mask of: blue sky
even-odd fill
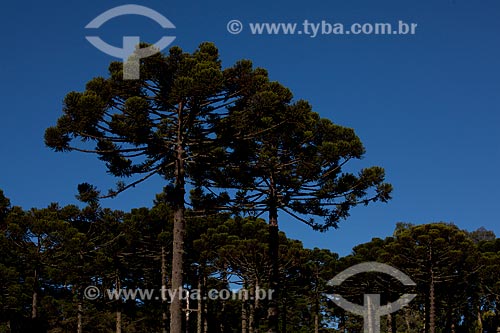
[[[63,204],[78,203],[74,197],[77,184],[86,181],[103,188],[110,188],[115,180],[106,175],[102,164],[92,155],[54,153],[43,145],[43,134],[46,127],[53,125],[61,113],[61,101],[68,91],[83,89],[85,82],[95,76],[106,75],[109,62],[115,59],[95,49],[84,37],[94,33],[110,44],[120,46],[122,35],[136,35],[146,42],[156,42],[165,32],[151,20],[138,16],[124,16],[108,22],[98,31],[89,33],[84,27],[99,14],[116,6],[132,3],[147,6],[166,16],[177,27],[167,33],[176,37],[174,44],[192,52],[201,41],[213,41],[219,47],[224,66],[229,66],[239,59],[246,58],[269,71],[271,77],[292,89],[296,98],[309,100],[317,112],[339,124],[354,128],[368,149],[364,160],[351,164],[352,169],[379,164],[386,169],[387,179],[395,188],[392,202],[354,209],[349,220],[342,222],[339,229],[324,233],[317,233],[281,214],[281,227],[291,237],[300,239],[309,247],[324,247],[346,255],[354,245],[391,234],[397,221],[424,223],[436,221],[454,222],[462,228],[471,230],[483,226],[500,234],[499,204],[500,171],[500,4],[497,0],[317,1],[300,2],[259,0],[245,3],[230,1],[206,2],[152,1],[28,1],[3,3],[0,18],[2,49],[0,53],[0,92],[2,100],[0,124],[0,186],[13,203],[27,208],[47,206],[51,201]],[[399,20],[418,23],[416,35],[393,36],[325,35],[312,38],[306,35],[257,36],[249,33],[248,22],[295,22],[300,25],[306,19],[312,22],[368,23],[385,22],[396,24]],[[116,198],[104,201],[103,206],[120,209],[151,205],[153,197],[164,185],[160,179],[155,179]],[[244,25],[243,33],[236,35],[228,34],[225,24],[232,19],[239,19]]]

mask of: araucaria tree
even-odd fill
[[[306,101],[301,100],[293,102],[291,91],[276,82],[270,82],[264,72],[259,76],[253,76],[253,89],[233,107],[228,117],[223,120],[225,125],[221,127],[222,137],[228,141],[229,152],[228,161],[217,184],[207,184],[223,187],[235,187],[238,191],[236,198],[239,209],[258,214],[267,213],[269,220],[269,248],[272,267],[270,275],[271,287],[279,295],[279,239],[278,212],[281,211],[317,230],[324,231],[337,226],[339,222],[349,216],[350,209],[360,204],[366,205],[372,202],[389,200],[392,186],[385,182],[384,169],[376,166],[363,169],[355,173],[346,171],[346,165],[349,161],[362,158],[365,150],[361,141],[352,129],[341,126],[319,116]],[[268,312],[269,332],[279,332],[279,319],[277,302],[271,302]],[[250,62],[242,62],[239,77],[246,72],[250,78],[252,71]]]
[[[222,70],[217,48],[212,43],[203,43],[193,54],[185,53],[178,47],[171,48],[168,55],[159,54],[140,60],[140,80],[123,80],[123,63],[111,63],[109,78],[97,77],[88,82],[84,92],[71,92],[65,97],[63,112],[56,125],[46,129],[45,144],[58,152],[75,151],[95,154],[105,163],[109,173],[129,182],[119,181],[116,188],[102,195],[94,186],[84,183],[79,186],[79,199],[91,202],[103,197],[112,197],[156,175],[161,176],[166,182],[165,199],[173,211],[173,237],[171,287],[177,294],[170,304],[170,333],[180,333],[182,328],[182,307],[179,292],[183,285],[183,261],[186,199],[186,186],[210,191],[214,203],[227,203],[229,196],[216,189],[233,189],[228,193],[238,192],[230,205],[219,205],[239,211],[268,212],[270,229],[271,288],[278,289],[278,210],[283,211],[322,231],[335,226],[340,220],[348,216],[350,208],[377,200],[386,201],[390,198],[391,185],[384,183],[384,169],[377,167],[365,169],[356,174],[343,172],[343,167],[349,160],[360,158],[365,150],[353,130],[339,126],[313,112],[309,104],[303,101],[292,102],[292,93],[277,82],[271,82],[265,70],[252,67],[251,61],[241,61],[229,68]],[[270,332],[278,331],[277,303],[271,303],[269,319]],[[194,192],[193,203],[198,207],[201,192]],[[321,220],[313,221],[310,216],[319,216]]]
[[[183,246],[185,229],[186,183],[202,176],[200,172],[220,164],[214,132],[215,124],[225,114],[227,106],[237,98],[241,88],[227,85],[228,77],[221,67],[217,48],[211,43],[204,43],[192,54],[185,53],[178,47],[171,48],[167,56],[159,53],[151,57],[141,60],[140,80],[123,80],[123,64],[115,62],[110,65],[110,78],[97,77],[88,82],[84,92],[70,92],[64,99],[63,115],[59,119],[56,126],[47,129],[45,135],[46,145],[59,152],[76,151],[95,154],[105,163],[109,173],[120,178],[130,178],[130,183],[118,182],[117,188],[102,196],[92,185],[84,184],[79,185],[80,198],[89,201],[102,197],[112,197],[156,175],[163,177],[167,183],[167,199],[173,210],[173,240],[171,288],[178,291],[182,286]],[[170,333],[181,333],[182,310],[180,297],[174,297],[170,306]]]

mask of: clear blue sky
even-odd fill
[[[316,233],[281,214],[281,226],[291,237],[300,239],[308,246],[325,247],[346,255],[354,245],[391,234],[396,221],[419,223],[448,221],[470,230],[483,226],[500,234],[499,204],[500,192],[500,2],[496,0],[318,1],[257,1],[242,3],[233,1],[195,2],[150,0],[136,3],[155,9],[171,20],[177,28],[167,33],[176,36],[175,44],[190,52],[202,41],[214,41],[219,48],[225,67],[242,58],[252,59],[256,65],[268,69],[271,77],[292,89],[296,98],[308,99],[322,116],[355,129],[367,148],[366,158],[351,167],[379,165],[386,169],[388,181],[395,185],[394,198],[390,203],[357,208],[339,229],[324,234]],[[83,89],[85,82],[94,76],[106,74],[111,57],[100,52],[87,42],[85,25],[105,10],[128,3],[120,1],[58,1],[11,1],[2,3],[0,26],[2,49],[0,53],[1,95],[0,142],[0,186],[13,203],[27,208],[47,206],[50,202],[77,203],[74,197],[77,184],[86,181],[106,189],[115,181],[105,174],[103,165],[92,155],[54,153],[43,146],[43,134],[46,127],[53,125],[61,113],[61,101],[68,91]],[[419,23],[415,36],[284,36],[255,36],[248,31],[248,22],[302,22],[306,19],[312,22],[364,23],[405,21]],[[123,35],[136,35],[148,42],[156,42],[164,33],[152,20],[137,16],[124,16],[107,22],[96,34],[108,43],[119,46]],[[148,206],[164,184],[158,178],[113,199],[102,202],[105,206],[127,210],[133,207]],[[229,35],[225,26],[230,19],[239,19],[246,26],[240,35]]]

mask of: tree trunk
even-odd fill
[[[435,310],[436,312],[435,303],[435,291],[434,272],[432,268],[431,269],[431,280],[430,287],[429,300],[430,304],[429,313],[429,333],[435,333]]]
[[[248,321],[248,314],[247,310],[248,302],[248,295],[246,294],[245,293],[241,300],[241,319],[242,333],[248,333],[247,329]],[[243,284],[243,288],[247,290],[248,286],[246,279],[245,280]]]
[[[122,303],[120,296],[117,300],[116,307],[116,333],[121,333],[122,331]],[[117,292],[120,292],[121,288],[121,284],[120,277],[118,271],[116,272],[115,281],[115,285]]]
[[[278,216],[277,199],[275,194],[273,181],[271,177],[269,213],[269,254],[271,262],[270,289],[274,291],[272,295],[272,299],[268,300],[269,302],[267,320],[268,318],[268,333],[279,333],[279,310],[278,306],[279,290],[279,235]]]
[[[221,333],[225,332],[226,316],[227,316],[226,311],[226,305],[227,301],[224,299],[221,300],[222,305],[221,310],[221,319],[222,319],[219,325],[219,329]],[[227,268],[225,264],[221,273],[221,277],[223,282],[223,288],[225,288],[229,286],[228,282],[227,273]]]
[[[208,302],[203,302],[203,333],[208,333]],[[206,276],[203,276],[203,283],[206,287],[207,283],[206,280]]]
[[[35,267],[34,274],[33,292],[32,297],[32,309],[31,318],[33,319],[37,319],[38,315],[38,288],[39,290],[38,281],[38,272],[36,268]]]
[[[77,296],[79,297],[77,307],[77,333],[83,333],[83,325],[82,321],[83,313],[83,306],[81,298],[81,295]]]
[[[190,329],[189,330],[190,314],[190,302],[189,291],[186,298],[185,321],[185,329],[186,333],[189,333]]]
[[[258,297],[255,297],[256,292],[255,291],[258,284],[255,280],[254,282],[250,288],[250,300],[254,299],[254,302],[250,302],[249,305],[249,319],[248,332],[250,333],[254,333],[255,331],[256,323],[255,316],[255,312],[258,307]]]
[[[314,293],[315,297],[314,298],[314,333],[318,333],[319,331],[319,300],[320,296],[318,293],[318,289],[319,273],[316,269],[314,276],[315,280],[315,285],[316,285]]]
[[[37,305],[38,301],[38,292],[35,290],[34,289],[32,296],[32,310],[31,317],[32,319],[36,319],[38,315],[38,309]]]
[[[168,297],[167,288],[168,288],[167,283],[167,265],[166,250],[165,246],[161,246],[161,268],[162,290],[162,332],[164,333],[168,332],[167,326],[168,328],[168,323],[167,306],[168,302],[167,295]]]
[[[116,314],[116,333],[121,333],[122,331],[122,313],[120,309],[117,309]]]
[[[184,236],[185,227],[184,214],[184,209],[176,206],[174,214],[174,224],[173,247],[172,272],[171,284],[172,290],[172,298],[170,306],[170,312],[171,316],[170,325],[170,333],[182,333],[182,313],[181,294],[183,282],[182,269],[183,271],[183,258]]]
[[[198,293],[199,297],[197,301],[197,333],[204,333],[202,332],[203,326],[203,321],[202,323],[203,317],[203,294],[202,290],[204,290],[202,284],[202,274],[203,273],[199,272],[198,277]]]
[[[319,333],[319,323],[320,301],[320,297],[321,297],[318,291],[319,279],[319,273],[317,269],[316,268],[314,277],[315,279],[315,296],[314,315],[314,329],[315,333]]]
[[[170,306],[170,333],[182,333],[182,315],[181,292],[183,284],[183,260],[184,246],[185,220],[184,216],[185,206],[184,198],[185,194],[185,186],[184,151],[182,143],[182,118],[183,107],[181,102],[179,107],[178,116],[178,123],[176,149],[175,182],[172,201],[173,205],[173,240],[172,263],[172,272],[171,283],[173,294]]]

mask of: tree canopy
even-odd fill
[[[172,252],[162,253],[164,245],[173,243],[173,221],[171,208],[159,199],[154,207],[134,209],[124,212],[90,206],[82,208],[53,204],[45,208],[24,209],[11,205],[3,219],[0,237],[0,332],[160,332],[164,326],[162,314],[169,306],[155,297],[162,283],[162,255],[172,258]],[[362,304],[364,293],[379,293],[383,302],[395,301],[405,292],[415,292],[419,295],[409,306],[382,319],[382,330],[390,332],[431,332],[433,325],[435,332],[493,332],[500,327],[500,279],[499,275],[500,239],[496,238],[474,242],[473,232],[466,232],[449,223],[433,223],[422,225],[398,224],[395,235],[355,246],[349,256],[341,257],[327,249],[307,248],[298,240],[288,238],[285,233],[280,232],[279,270],[282,292],[277,304],[280,308],[279,327],[282,332],[363,332],[363,319],[334,305],[328,295],[338,293],[356,303]],[[184,288],[193,293],[200,291],[205,298],[190,301],[182,300],[183,326],[186,332],[256,332],[266,330],[268,298],[256,298],[260,290],[267,290],[271,284],[269,272],[273,267],[268,248],[269,227],[265,220],[252,217],[233,217],[225,212],[201,218],[195,211],[186,210],[187,218],[196,222],[187,224],[185,243],[186,252],[183,264]],[[357,274],[332,291],[328,283],[335,275],[354,264],[368,261],[384,262],[406,272],[418,285],[410,290],[382,273]],[[210,290],[237,290],[242,288],[248,291],[248,298],[208,299]],[[89,298],[85,291],[89,286],[97,288],[102,294],[97,298]],[[142,297],[138,290],[153,290],[153,298]],[[120,289],[136,292],[118,297],[112,292]],[[429,294],[434,287],[434,302],[430,303]],[[172,261],[166,260],[169,269]],[[429,318],[432,310],[435,319]]]
[[[164,199],[173,210],[173,231],[171,277],[172,289],[182,288],[186,224],[185,207],[248,213],[259,216],[263,212],[269,213],[269,255],[272,261],[272,288],[278,292],[279,239],[278,234],[278,210],[283,211],[318,230],[327,230],[349,216],[350,209],[359,204],[389,200],[392,187],[386,182],[383,167],[370,167],[356,172],[346,172],[343,168],[349,160],[362,158],[365,149],[354,131],[321,118],[306,101],[294,101],[291,91],[277,82],[271,81],[266,70],[254,67],[250,61],[242,60],[223,70],[217,47],[211,43],[202,43],[191,55],[174,46],[167,54],[159,53],[140,60],[140,78],[136,80],[123,80],[123,63],[114,62],[109,66],[109,78],[97,77],[87,82],[85,92],[69,92],[64,99],[63,114],[54,126],[46,128],[45,145],[59,152],[72,151],[95,154],[105,163],[108,173],[121,179],[115,188],[104,194],[91,184],[83,183],[78,186],[80,200],[96,205],[99,198],[112,197],[157,175],[165,179]],[[170,332],[181,333],[181,300],[174,296],[170,309]],[[278,309],[273,300],[269,312],[270,333],[278,331]],[[188,201],[186,186],[192,186],[194,201]]]

